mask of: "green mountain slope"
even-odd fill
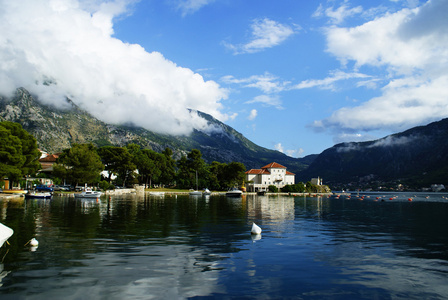
[[[159,152],[168,147],[172,149],[177,158],[195,148],[200,150],[205,160],[209,163],[213,161],[226,162],[236,161],[244,163],[247,169],[254,168],[259,168],[274,161],[286,166],[292,172],[298,172],[305,169],[313,158],[296,159],[277,151],[267,149],[254,144],[232,128],[204,113],[197,112],[212,125],[215,130],[207,132],[195,130],[190,136],[175,136],[159,134],[135,126],[123,126],[107,124],[93,117],[68,100],[66,110],[57,109],[54,107],[43,105],[35,99],[24,89],[20,88],[13,99],[0,99],[0,120],[6,120],[20,123],[29,132],[35,136],[41,149],[50,153],[54,153],[70,147],[74,143],[84,143],[91,142],[98,146],[109,145],[123,146],[130,143],[134,143]]]
[[[373,182],[386,183],[391,182],[402,183],[414,187],[426,187],[432,184],[443,184],[448,186],[448,118],[425,126],[416,127],[400,133],[394,134],[378,140],[358,143],[344,143],[336,145],[322,152],[310,165],[308,169],[297,175],[299,179],[319,176],[323,177],[326,183],[333,186],[342,185],[363,186]]]

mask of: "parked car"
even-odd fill
[[[57,191],[69,191],[70,189],[70,188],[66,186],[56,185],[55,187],[54,185],[54,190]]]
[[[36,191],[53,192],[54,190],[54,189],[45,185],[37,185],[35,188]]]

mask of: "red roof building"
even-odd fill
[[[273,162],[265,166],[260,169],[252,169],[246,172],[246,176],[247,190],[250,192],[266,191],[269,185],[273,185],[280,189],[286,185],[290,185],[295,184],[295,174],[290,172],[286,170],[287,168],[275,162]]]
[[[48,155],[38,160],[40,162],[42,167],[41,172],[52,172],[53,170],[53,166],[56,162],[59,156],[58,154],[50,154],[52,155]]]

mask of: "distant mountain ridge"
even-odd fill
[[[233,161],[242,162],[248,168],[258,168],[274,161],[286,166],[289,171],[296,173],[306,168],[315,156],[299,159],[290,157],[278,151],[266,149],[253,143],[231,127],[215,119],[209,115],[201,112],[197,113],[209,122],[216,130],[209,132],[194,130],[190,136],[174,136],[155,133],[139,127],[107,124],[95,118],[68,100],[68,105],[72,109],[62,110],[51,106],[40,104],[25,88],[18,88],[15,96],[11,99],[0,98],[0,121],[11,121],[20,123],[24,129],[35,136],[41,149],[50,153],[54,153],[70,147],[74,143],[86,143],[90,142],[98,146],[110,145],[121,146],[132,143],[160,152],[167,147],[171,148],[178,158],[192,149],[199,149],[207,162],[217,161],[227,163]]]
[[[300,179],[320,176],[324,179],[324,183],[333,187],[347,185],[362,187],[367,185],[382,184],[394,182],[416,187],[426,187],[432,184],[445,184],[448,188],[448,118],[423,126],[415,127],[406,131],[388,136],[374,141],[345,143],[338,144],[324,151],[311,163],[307,169],[299,173],[297,177]]]

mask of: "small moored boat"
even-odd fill
[[[202,192],[200,191],[191,189],[189,192],[189,195],[192,196],[201,196],[202,194]]]
[[[211,195],[211,191],[207,188],[206,187],[202,193],[204,196]]]
[[[238,197],[242,196],[243,192],[240,190],[236,188],[234,188],[230,190],[226,193],[226,196],[231,197]]]
[[[98,191],[94,191],[90,188],[86,187],[81,193],[75,193],[74,196],[76,198],[99,198],[102,194],[102,193]]]
[[[32,191],[25,194],[25,198],[28,199],[50,199],[52,196],[53,195],[49,192],[40,192]]]

